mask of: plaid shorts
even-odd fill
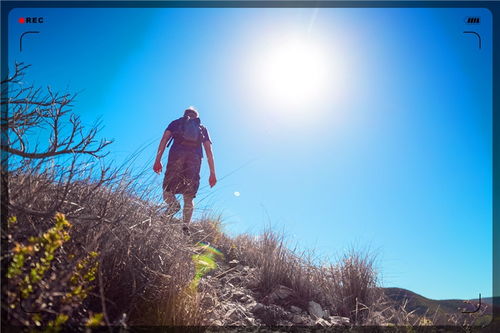
[[[167,191],[176,194],[183,194],[195,197],[199,187],[200,179],[201,156],[197,153],[186,151],[170,151],[164,179],[163,182],[163,192]]]

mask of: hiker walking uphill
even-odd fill
[[[202,145],[205,150],[210,171],[209,183],[212,188],[217,182],[215,171],[215,167],[211,145],[211,141],[207,129],[200,122],[199,114],[195,108],[190,107],[184,111],[184,116],[170,123],[164,133],[158,148],[156,159],[153,168],[154,172],[160,174],[162,170],[161,158],[165,149],[174,140],[169,152],[168,159],[163,185],[163,197],[168,206],[167,214],[171,216],[175,215],[180,209],[180,205],[175,196],[177,194],[182,194],[184,199],[183,218],[183,232],[189,236],[189,225],[194,209],[194,199],[199,188],[201,160],[203,156],[203,152]]]

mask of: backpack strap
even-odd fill
[[[203,143],[203,142],[206,138],[204,134],[205,132],[205,128],[204,126],[200,124],[200,133],[201,143]]]
[[[169,139],[166,146],[168,148],[171,144],[173,140],[173,134]]]

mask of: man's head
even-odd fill
[[[197,110],[193,106],[189,106],[184,112],[184,116],[189,116],[191,118],[198,118],[199,116],[199,114]]]

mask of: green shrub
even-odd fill
[[[15,235],[15,226],[18,222],[16,217],[8,218],[9,230],[9,253],[10,259],[7,270],[8,283],[5,287],[8,300],[9,322],[14,325],[44,327],[47,332],[57,332],[71,319],[75,325],[86,323],[90,326],[101,325],[103,314],[90,314],[90,318],[84,319],[78,311],[82,306],[89,293],[94,287],[93,283],[96,278],[98,266],[98,252],[91,252],[82,254],[82,259],[76,261],[76,256],[68,254],[63,250],[63,245],[70,240],[69,230],[71,226],[63,214],[57,213],[54,225],[40,235],[30,237],[24,242],[14,241]]]

